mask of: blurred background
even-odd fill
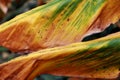
[[[1,24],[13,18],[18,15],[27,11],[41,5],[47,4],[50,0],[0,0],[0,24]],[[106,36],[107,35],[120,31],[120,22],[119,20],[116,24],[112,24],[102,32],[100,33],[93,34],[84,38],[82,41],[86,41],[95,39]],[[8,49],[4,47],[0,46],[0,63],[2,63],[10,60],[16,57],[23,55],[28,54],[27,52],[25,53],[26,52],[22,53],[16,53],[12,52]],[[94,79],[78,78],[72,78],[60,76],[56,76],[45,74],[43,75],[41,75],[35,78],[34,80],[107,80],[105,79]],[[120,80],[120,78],[116,78],[118,79],[111,79],[114,80]]]

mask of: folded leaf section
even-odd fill
[[[119,32],[112,35],[110,35],[106,37],[95,40],[90,41],[86,42],[75,43],[67,46],[51,48],[38,51],[22,57],[19,57],[8,62],[0,65],[0,79],[3,80],[9,79],[14,80],[33,80],[35,76],[39,75],[40,74],[52,74],[56,75],[77,77],[96,78],[105,78],[110,79],[115,78],[119,75],[120,61],[120,38],[120,32]]]

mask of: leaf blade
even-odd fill
[[[98,0],[93,1],[85,0],[74,0],[76,1],[69,0],[65,0],[61,1],[57,0],[55,0],[45,5],[32,10],[17,17],[1,25],[0,34],[0,44],[14,51],[25,51],[23,50],[35,51],[39,49],[42,49],[50,47],[67,45],[68,44],[81,41],[85,35],[89,33],[91,30],[92,26],[91,26],[100,14],[101,12],[107,4],[107,2],[110,0],[102,0],[98,1]],[[116,3],[119,0],[115,0]],[[115,16],[119,16],[117,13]],[[99,29],[102,27],[104,27],[105,26],[101,26]],[[118,2],[117,7],[119,4]],[[21,29],[19,28],[22,27]],[[96,28],[95,26],[94,29]],[[66,10],[67,8],[67,12]],[[11,33],[10,31],[11,29]]]
[[[120,64],[119,65],[120,57],[119,47],[120,45],[118,44],[120,40],[119,36],[120,34],[118,31],[118,33],[102,38],[99,39],[86,42],[75,43],[67,46],[52,48],[38,51],[28,55],[27,56],[19,57],[6,63],[0,65],[0,71],[1,69],[0,76],[1,74],[0,79],[5,79],[10,78],[13,80],[17,79],[18,80],[22,80],[26,79],[27,80],[31,80],[36,76],[39,74],[45,74],[45,73],[49,74],[60,75],[77,77],[96,78],[106,78],[108,79],[115,78],[118,76],[119,72],[119,68]],[[10,67],[14,67],[17,69],[15,70],[11,69]],[[7,71],[9,72],[5,74],[3,73]],[[5,76],[8,74],[9,74],[7,77]],[[23,67],[25,68],[21,67],[21,66],[25,66]],[[13,73],[18,72],[15,74]],[[20,64],[18,65],[16,64]],[[112,74],[111,72],[112,70]],[[111,51],[112,50],[114,51]],[[20,77],[21,76],[23,77]]]

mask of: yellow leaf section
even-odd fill
[[[93,33],[98,32],[103,30],[111,23],[113,23],[117,21],[120,17],[120,4],[119,0],[113,0],[115,1],[109,0],[53,0],[47,4],[36,8],[32,10],[20,15],[9,21],[1,25],[0,26],[0,45],[3,46],[4,46],[16,52],[21,51],[36,51],[40,49],[48,48],[58,46],[62,46],[77,42],[80,42],[83,38],[84,36],[89,35]]]
[[[35,77],[40,74],[51,74],[63,76],[81,77],[92,78],[102,78],[111,79],[115,78],[119,75],[120,63],[120,32],[113,34],[106,37],[90,41],[86,42],[81,42],[72,44],[67,46],[51,48],[42,50],[35,52],[32,53],[28,55],[19,57],[8,62],[4,63],[0,65],[0,80],[8,80],[6,79],[15,80],[33,80],[34,78]]]

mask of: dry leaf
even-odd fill
[[[17,80],[33,80],[33,78],[39,74],[47,74],[45,73],[51,74],[67,76],[79,77],[96,78],[116,78],[120,72],[119,69],[120,55],[119,57],[120,51],[120,44],[119,46],[120,40],[120,33],[118,33],[99,39],[91,41],[85,42],[76,43],[82,40],[84,36],[100,31],[104,30],[110,23],[115,23],[120,17],[120,4],[119,0],[84,0],[53,0],[53,1],[43,6],[34,9],[30,11],[20,15],[13,19],[1,25],[0,26],[0,44],[12,50],[17,52],[20,51],[35,51],[40,49],[44,49],[36,52],[34,52],[28,56],[20,57],[6,63],[0,65],[0,79],[2,80],[6,79]],[[63,46],[61,47],[56,47],[54,46]],[[55,48],[50,48],[51,47],[55,47]],[[48,48],[50,49],[45,49],[44,48]],[[70,45],[67,44],[72,44]],[[68,45],[66,46],[63,45]]]
[[[26,56],[20,57],[19,57],[8,62],[0,65],[0,80],[8,80],[6,79],[15,80],[33,80],[34,78],[35,77],[40,74],[52,74],[62,76],[67,76],[93,78],[102,78],[111,79],[115,78],[119,75],[120,57],[120,32],[117,33],[103,38],[102,38],[86,42],[75,43],[67,46],[51,48],[38,51],[30,54]]]
[[[41,49],[58,46],[62,46],[73,43],[78,42],[80,42],[83,38],[84,36],[97,32],[102,31],[111,23],[115,23],[120,17],[120,4],[119,0],[73,0],[54,0],[49,3],[45,5],[38,7],[30,11],[20,15],[13,19],[1,25],[0,26],[0,44],[12,50],[17,52],[20,51],[27,51],[25,50],[31,51],[35,51]]]

